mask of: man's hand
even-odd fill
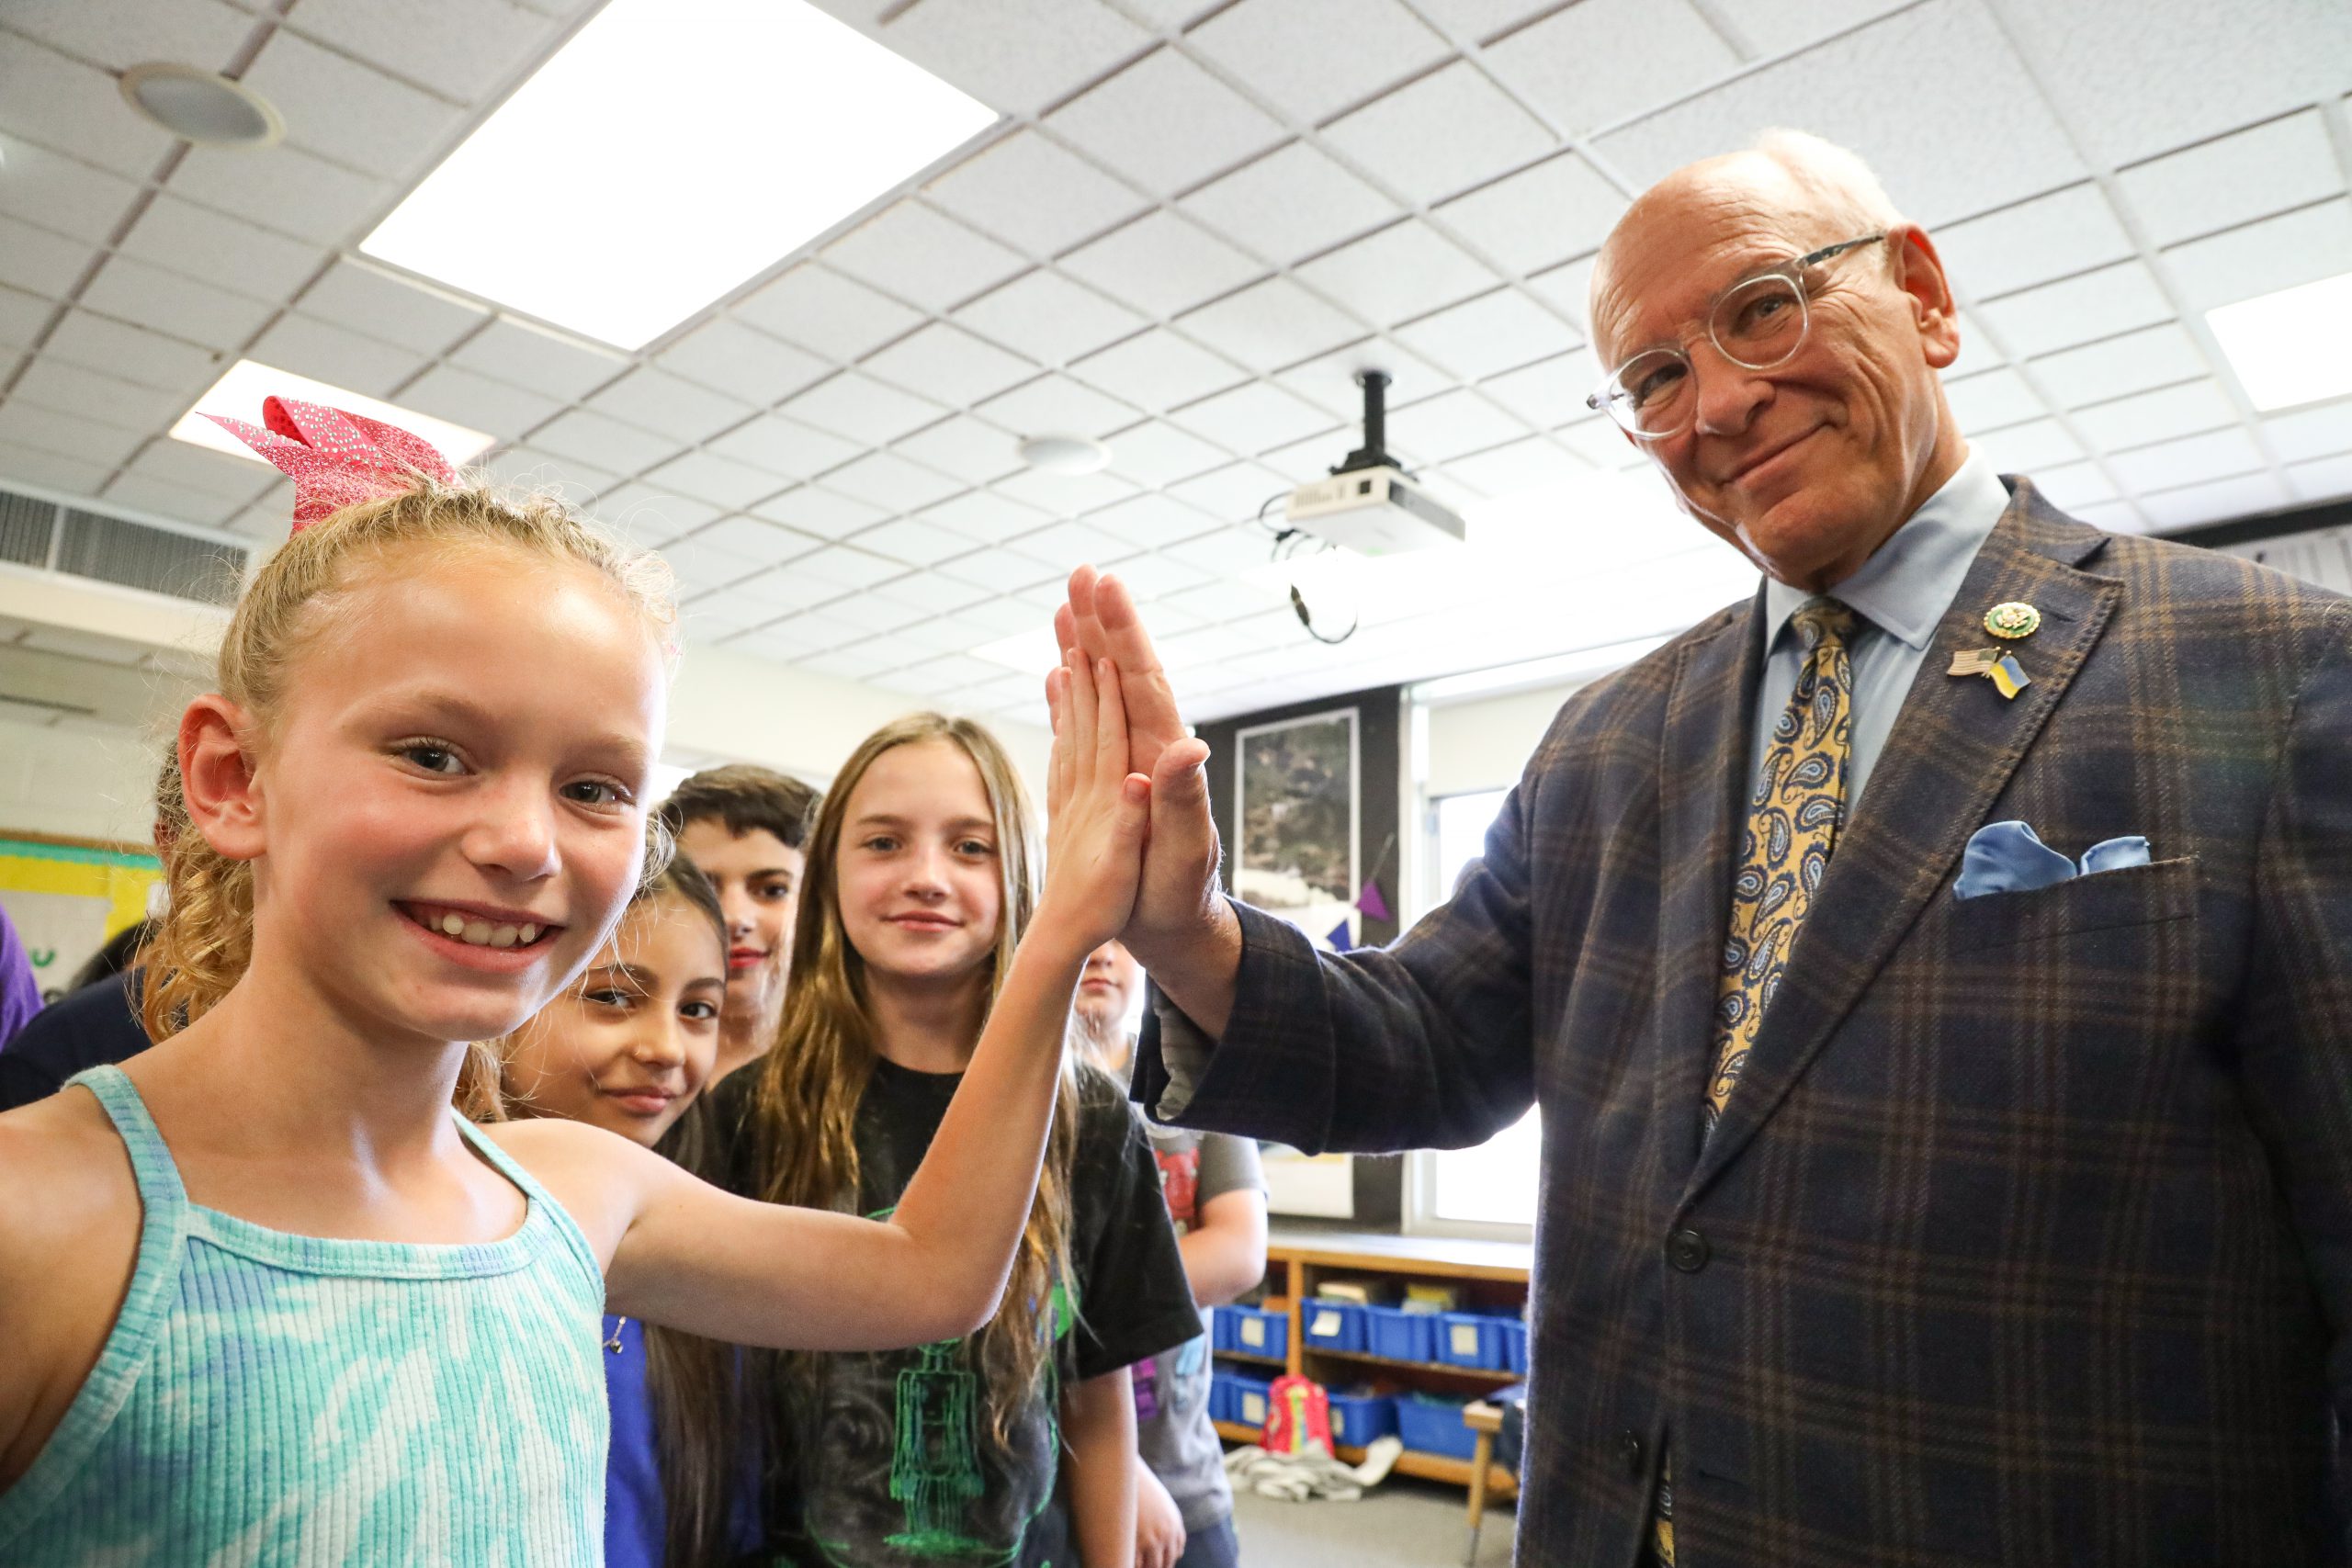
[[[1140,1459],[1135,1466],[1137,1479],[1136,1568],[1174,1568],[1185,1548],[1188,1537],[1179,1509],[1166,1487]]]

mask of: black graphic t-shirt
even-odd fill
[[[975,1337],[904,1350],[828,1354],[814,1396],[786,1402],[790,1429],[768,1502],[774,1550],[800,1568],[1078,1568],[1069,1521],[1057,1494],[1061,1388],[1140,1361],[1197,1335],[1199,1325],[1148,1140],[1116,1084],[1091,1068],[1082,1069],[1080,1122],[1073,1172],[1070,1247],[1074,1277],[1037,1311],[1038,1332],[1054,1335],[1057,1353],[1001,1443],[991,1434]],[[961,1075],[923,1074],[879,1060],[857,1116],[862,1213],[886,1215],[895,1205],[933,1137]],[[757,1161],[744,1140],[751,1074],[736,1074],[718,1091],[716,1123],[733,1132],[725,1165],[742,1191]]]

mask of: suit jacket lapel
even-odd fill
[[[1948,874],[2102,634],[2121,593],[2120,583],[2077,569],[2103,544],[2104,535],[2051,511],[2018,479],[2010,503],[1940,623],[1854,818],[1842,829],[1826,873],[1740,1078],[1691,1179],[1691,1197],[1743,1150],[1856,1002]],[[1991,606],[2012,600],[2031,604],[2042,613],[2041,629],[2012,646],[2032,683],[2015,699],[2004,699],[1988,680],[1947,675],[1951,654],[1992,643],[1981,622]]]
[[[1747,608],[1725,611],[1711,632],[1701,631],[1682,649],[1665,719],[1660,772],[1660,916],[1657,962],[1659,1062],[1655,1082],[1655,1101],[1672,1190],[1680,1191],[1696,1158],[1717,981],[1727,920],[1733,868],[1747,815],[1748,753],[1762,659],[1763,596],[1760,591]],[[1687,1129],[1687,1145],[1676,1128]]]

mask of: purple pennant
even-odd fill
[[[1375,878],[1365,881],[1354,907],[1370,919],[1387,921],[1395,918],[1381,893]]]
[[[1351,939],[1349,920],[1343,917],[1327,936],[1327,940],[1335,951],[1342,953],[1350,951],[1354,944]]]

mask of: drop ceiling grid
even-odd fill
[[[1393,38],[1423,28],[1441,42],[1435,50],[1401,50],[1394,57],[1401,79],[1380,85],[1373,73],[1352,82],[1357,96],[1342,102],[1326,96],[1306,105],[1312,122],[1288,107],[1297,97],[1296,83],[1253,68],[1247,81],[1221,62],[1206,39],[1253,28],[1283,36],[1284,17],[1267,9],[1280,0],[1248,0],[1169,26],[1165,8],[1128,1],[1060,0],[1029,8],[1082,23],[1091,38],[1115,31],[1084,19],[1105,9],[1141,28],[1140,44],[1119,58],[1108,59],[1103,46],[1087,62],[1086,78],[1068,83],[1062,91],[1029,92],[996,135],[982,139],[976,158],[1013,136],[1032,137],[1081,162],[1072,166],[1094,171],[1093,188],[1106,211],[1129,205],[1107,193],[1126,190],[1135,216],[1108,218],[1111,231],[1148,216],[1201,226],[1248,257],[1251,268],[1210,297],[1184,301],[1172,310],[1119,296],[1116,280],[1078,276],[1069,259],[1103,236],[1083,218],[1046,242],[993,230],[990,219],[958,210],[949,197],[914,183],[871,209],[878,219],[910,203],[930,232],[950,238],[967,231],[976,257],[1010,250],[1017,257],[1004,288],[1044,275],[1058,280],[1057,287],[1105,292],[1111,307],[1124,307],[1145,324],[1110,347],[1160,334],[1185,354],[1231,367],[1231,385],[1200,394],[1199,402],[1226,398],[1233,387],[1257,386],[1275,394],[1321,387],[1317,399],[1332,420],[1329,458],[1353,445],[1351,433],[1336,420],[1343,394],[1336,392],[1337,372],[1345,367],[1350,350],[1286,364],[1256,355],[1265,367],[1256,372],[1235,361],[1238,346],[1248,357],[1251,342],[1245,310],[1239,329],[1231,326],[1235,307],[1188,321],[1200,309],[1278,280],[1362,333],[1355,341],[1368,355],[1419,362],[1405,355],[1392,335],[1428,319],[1374,321],[1317,286],[1305,265],[1397,223],[1419,225],[1464,252],[1492,282],[1489,294],[1516,296],[1562,323],[1563,337],[1540,347],[1543,356],[1556,355],[1581,335],[1580,282],[1562,288],[1558,276],[1578,277],[1589,254],[1513,265],[1487,242],[1505,231],[1495,228],[1495,213],[1514,217],[1510,182],[1559,160],[1578,160],[1621,201],[1645,178],[1617,160],[1612,149],[1640,145],[1644,125],[1702,112],[1713,99],[1735,96],[1741,83],[1802,84],[1815,63],[1880,46],[1896,28],[1942,26],[1983,32],[1989,27],[2001,39],[2005,52],[1995,60],[2030,78],[2030,90],[2064,128],[2087,175],[2053,170],[2032,190],[2009,192],[1989,212],[1957,215],[1976,220],[2021,207],[2071,183],[2095,189],[2116,210],[2129,243],[2128,256],[2148,271],[2169,321],[2185,333],[2198,357],[2195,376],[2148,384],[2153,360],[2120,342],[2147,329],[2145,322],[2101,341],[2117,343],[2110,375],[2139,377],[2109,384],[2121,389],[2102,397],[2100,344],[2068,344],[2067,397],[2001,329],[1984,325],[1985,312],[2056,279],[2044,278],[1979,299],[1967,292],[1968,278],[1955,278],[1971,319],[1989,344],[1970,345],[1968,367],[1978,380],[1961,384],[1955,400],[1996,411],[1994,423],[1970,433],[1988,434],[1988,446],[2081,456],[2055,466],[2082,494],[2110,491],[2118,499],[2086,507],[2101,521],[2128,526],[2200,520],[2193,513],[2193,503],[2178,498],[2207,494],[2218,502],[2249,493],[2236,483],[2250,448],[2263,462],[2260,478],[2281,497],[2303,494],[2293,487],[2341,482],[2352,434],[2334,441],[2300,420],[2291,443],[2276,434],[2282,421],[2255,417],[2220,360],[2181,276],[2177,251],[2199,241],[2174,212],[2142,212],[2135,207],[2134,188],[2158,201],[2165,186],[2159,162],[2180,148],[2136,148],[2132,164],[2115,167],[2091,155],[2081,129],[2085,107],[2068,98],[2074,85],[2054,71],[2028,28],[2018,25],[2013,0],[1849,0],[1839,5],[1792,6],[1773,0],[1677,0],[1699,26],[1723,44],[1695,47],[1694,55],[1711,56],[1716,63],[1686,81],[1671,67],[1655,74],[1649,90],[1658,99],[1626,110],[1610,122],[1579,127],[1565,123],[1567,115],[1546,113],[1530,60],[1544,63],[1537,45],[1548,36],[1603,28],[1596,41],[1641,55],[1649,37],[1611,17],[1626,8],[1592,0],[1576,6],[1537,6],[1494,0],[1349,0],[1349,6],[1323,8],[1379,13]],[[545,373],[521,369],[515,328],[496,313],[479,313],[463,333],[435,347],[412,340],[388,345],[372,342],[360,368],[345,368],[345,385],[373,378],[424,399],[470,392],[484,409],[505,420],[494,432],[519,460],[549,461],[537,441],[578,423],[573,412],[590,404],[629,427],[638,457],[629,473],[603,477],[602,463],[612,455],[606,446],[574,450],[594,451],[597,464],[554,458],[550,468],[616,490],[626,484],[641,506],[659,510],[664,464],[680,463],[686,453],[710,471],[700,482],[725,491],[729,498],[715,515],[703,502],[684,501],[673,504],[694,517],[695,525],[685,535],[707,561],[695,575],[706,585],[689,607],[699,607],[708,623],[732,627],[731,636],[748,649],[819,645],[884,684],[895,670],[920,668],[924,694],[952,699],[957,688],[937,683],[963,670],[937,642],[966,611],[958,608],[930,625],[930,636],[919,643],[897,630],[868,637],[857,622],[872,616],[826,615],[827,605],[837,610],[865,591],[854,584],[814,604],[780,605],[750,591],[774,562],[711,547],[701,537],[724,533],[739,547],[745,537],[800,540],[777,554],[797,554],[829,541],[862,564],[853,575],[886,593],[893,581],[914,602],[947,604],[973,591],[965,589],[961,566],[996,548],[1018,555],[1022,540],[1051,553],[1054,540],[1091,542],[1130,550],[1148,542],[1155,547],[1236,537],[1239,519],[1202,508],[1186,492],[1197,480],[1231,471],[1238,482],[1221,485],[1217,492],[1229,496],[1240,490],[1243,460],[1263,456],[1246,440],[1205,438],[1184,423],[1191,400],[1170,409],[1136,410],[1135,423],[1125,426],[1159,450],[1212,453],[1233,460],[1225,468],[1159,476],[1159,482],[1137,485],[1124,479],[1079,487],[1081,499],[1056,502],[1036,476],[974,484],[977,458],[957,459],[993,428],[1008,443],[1021,433],[993,423],[975,407],[1008,391],[1051,390],[1054,377],[1088,386],[1086,360],[1101,349],[1059,353],[1023,335],[1020,312],[970,310],[1000,280],[984,273],[970,274],[967,288],[954,271],[941,271],[936,254],[901,258],[920,265],[910,286],[926,297],[922,302],[900,299],[898,290],[880,291],[905,310],[901,329],[849,354],[816,353],[808,385],[854,370],[930,398],[948,411],[937,421],[891,441],[853,442],[840,460],[804,475],[774,474],[772,468],[718,469],[718,458],[727,458],[731,435],[739,447],[752,426],[802,392],[798,384],[774,400],[748,394],[741,384],[713,386],[717,372],[698,374],[685,353],[671,363],[664,355],[692,335],[693,329],[716,321],[734,323],[733,351],[756,355],[766,343],[781,363],[809,357],[741,309],[772,281],[800,267],[813,267],[875,286],[878,280],[849,263],[858,246],[843,244],[856,231],[821,237],[800,255],[786,259],[732,296],[636,355],[579,349],[566,361],[566,385],[550,387]],[[234,353],[258,343],[303,354],[309,363],[287,367],[322,375],[322,365],[339,355],[356,364],[361,358],[358,343],[335,334],[379,324],[378,337],[395,336],[396,328],[376,322],[363,324],[336,310],[327,296],[331,282],[349,276],[341,261],[354,254],[357,238],[453,142],[560,41],[577,18],[578,7],[553,4],[529,51],[521,51],[518,31],[508,39],[517,62],[469,100],[451,74],[447,60],[374,59],[386,51],[380,44],[364,50],[352,48],[351,0],[298,0],[284,17],[207,0],[217,22],[220,17],[243,19],[245,52],[266,54],[274,28],[291,36],[301,51],[322,50],[350,64],[364,65],[399,85],[386,96],[414,110],[421,96],[447,106],[448,123],[418,139],[402,180],[390,180],[353,168],[338,175],[344,186],[369,192],[331,229],[322,215],[334,203],[322,192],[315,206],[289,206],[276,232],[253,219],[277,220],[278,209],[259,205],[233,181],[211,174],[198,180],[180,172],[181,160],[158,157],[165,143],[125,152],[123,143],[135,140],[119,123],[107,135],[77,138],[73,118],[35,126],[29,136],[24,116],[0,108],[0,129],[50,151],[52,179],[101,156],[119,175],[139,175],[141,156],[149,160],[145,178],[130,192],[129,202],[161,202],[155,192],[169,192],[164,209],[186,231],[191,223],[223,247],[216,266],[242,267],[233,281],[246,289],[268,294],[239,308],[261,307],[264,318],[241,343],[179,347],[179,338],[129,336],[133,332],[152,333],[155,324],[183,324],[171,311],[193,309],[200,294],[150,299],[136,289],[109,296],[125,312],[148,315],[145,327],[117,324],[113,314],[85,309],[75,314],[60,308],[67,292],[52,280],[34,281],[33,301],[22,311],[0,311],[0,367],[17,352],[7,384],[15,392],[0,405],[0,468],[46,460],[45,473],[25,476],[67,488],[119,491],[203,522],[236,522],[266,534],[277,526],[277,488],[256,479],[247,497],[223,496],[219,483],[195,484],[165,449],[148,452],[168,418],[149,418],[160,405],[150,394],[164,393],[164,401],[190,397],[211,372],[196,373],[210,350]],[[1276,247],[1253,233],[1221,231],[1215,219],[1220,206],[1203,194],[1214,190],[1236,175],[1233,166],[1204,171],[1188,186],[1156,193],[1116,166],[1104,149],[1086,145],[1057,120],[1057,110],[1164,51],[1205,79],[1251,120],[1274,123],[1273,140],[1267,151],[1248,152],[1237,161],[1241,169],[1279,159],[1311,168],[1318,157],[1388,205],[1385,217],[1362,209],[1330,220],[1311,254]],[[1479,174],[1471,189],[1426,191],[1417,201],[1375,168],[1352,156],[1332,130],[1370,106],[1383,104],[1456,67],[1543,129],[1550,143]],[[1445,389],[1443,409],[1481,411],[1474,422],[1448,413],[1452,425],[1497,436],[1491,462],[1470,461],[1486,457],[1488,448],[1464,453],[1460,461],[1472,473],[1503,474],[1540,471],[1524,449],[1538,445],[1566,468],[1617,457],[1609,444],[1596,438],[1588,420],[1546,429],[1542,420],[1556,415],[1566,399],[1546,401],[1525,391],[1532,369],[1477,364],[1488,375],[1464,389]],[[2115,461],[2134,447],[2124,399],[2176,391],[2186,397],[2200,385],[2217,388],[2222,412],[2217,424],[2183,434],[2203,436],[2215,428],[2237,428],[2249,439],[2241,442],[2208,441],[2191,452],[2209,452],[2240,472],[2189,473],[2177,462]],[[77,254],[87,260],[75,284],[85,283],[106,254],[145,250],[153,261],[199,271],[202,259],[137,239],[138,225],[107,223],[97,205],[28,213],[0,187],[0,216],[35,226],[65,263]],[[2199,127],[2199,144],[2222,143],[2249,125],[2290,120],[2297,114],[2316,115],[2329,158],[2301,168],[2283,186],[2324,204],[2342,200],[2348,139],[2340,93],[2352,80],[2335,81],[2314,97],[2307,89],[2267,105],[2265,112],[2227,125]],[[615,389],[641,383],[659,374],[679,375],[710,391],[692,422],[666,417],[667,434],[626,418],[628,395]],[[922,350],[909,340],[943,332],[968,333],[1015,357],[1012,363],[968,352],[957,362],[968,394],[956,399],[922,385]],[[86,69],[75,77],[85,89],[97,79],[111,96],[112,83],[96,75],[123,63],[86,37],[66,36],[42,16],[17,16],[0,21],[0,74],[11,51],[25,57],[28,37],[47,28],[50,45],[66,45]],[[1035,618],[1046,596],[1040,585],[1013,585],[1007,572],[990,572],[986,577],[1012,591],[975,606],[997,612],[991,616],[971,615],[972,639],[967,646],[981,646],[1014,615]],[[1007,535],[1001,513],[978,534],[964,533],[951,518],[929,514],[965,497],[989,497],[1001,507],[1047,502],[1032,525]],[[1147,529],[1102,532],[1092,517],[1140,497],[1159,497],[1186,510],[1148,514],[1170,528],[1199,527],[1183,540],[1153,536]],[[1212,585],[1223,584],[1222,621],[1253,621],[1279,604],[1234,580],[1238,571],[1212,574]],[[806,536],[743,532],[744,513],[756,508],[777,517],[825,515],[828,526]],[[869,495],[933,498],[903,505],[886,504],[860,527],[851,501],[835,500],[827,478]],[[91,374],[121,370],[113,357],[125,344],[152,343],[156,367],[109,385]],[[1321,454],[1310,434],[1302,444],[1294,431],[1272,457],[1295,473]],[[1393,429],[1400,451],[1415,452],[1410,402],[1399,402]],[[876,28],[869,8],[856,4],[828,6],[870,33],[888,39],[888,28]],[[295,135],[308,157],[288,166],[312,173],[337,168],[336,160]],[[1219,597],[1191,588],[1181,593],[1188,626],[1200,624],[1198,612]],[[2228,212],[2224,234],[2271,220],[2272,211]],[[1475,646],[1481,633],[1475,611],[1457,611],[1456,638]],[[1218,704],[1227,710],[1255,704],[1252,684],[1228,687]],[[1138,571],[1168,581],[1198,584],[1198,570],[1155,572],[1138,557]],[[1897,197],[1924,211],[1939,204],[1934,191],[1897,189]],[[2151,489],[2144,496],[2123,481],[2135,473],[2184,481]],[[278,258],[270,262],[276,286],[264,289],[252,265],[254,256]],[[976,700],[1004,689],[1001,678],[976,679],[969,687]],[[1225,321],[1224,346],[1203,341],[1201,329],[1210,321]],[[1011,388],[983,389],[1016,368],[1035,373]],[[381,165],[400,150],[362,149],[361,162]],[[51,319],[36,332],[7,325],[45,310]],[[99,98],[84,90],[74,113],[99,115]],[[1584,349],[1573,349],[1556,362],[1562,367],[1589,365]],[[2184,410],[2214,406],[2209,394],[2172,400]],[[1482,384],[1518,376],[1512,392],[1490,394]],[[2273,47],[2322,54],[2310,38]],[[2241,83],[2233,100],[2243,107],[2260,98]],[[1430,303],[1442,314],[1460,303],[1459,291]],[[971,548],[952,556],[947,536],[962,534]],[[227,220],[252,225],[249,242],[221,225]],[[1058,557],[1036,562],[1046,578],[1065,563]],[[933,453],[965,473],[941,471],[923,453]],[[724,413],[741,410],[743,417],[716,428],[706,428]],[[1224,204],[1241,221],[1250,209],[1248,201]],[[1471,487],[1454,482],[1450,492],[1457,501],[1475,494]],[[750,492],[772,472],[775,487],[763,495]],[[745,569],[739,575],[706,577],[740,561]],[[1485,203],[1460,200],[1477,190],[1493,192]],[[429,300],[434,297],[404,281],[396,286]],[[488,373],[489,383],[466,383],[459,377]],[[160,17],[164,0],[151,0],[145,9]],[[84,160],[51,144],[82,146]],[[1098,389],[1126,403],[1118,386]],[[287,278],[310,286],[311,293],[285,285]],[[2171,9],[2187,14],[2185,0],[2172,0]],[[954,76],[954,62],[933,62]],[[930,431],[941,431],[941,441],[923,443]],[[397,128],[400,116],[390,112],[384,122]],[[705,428],[698,444],[683,436]],[[854,522],[833,537],[840,518]],[[105,176],[89,173],[88,183],[103,185]],[[0,283],[13,281],[0,261]],[[2308,134],[2297,135],[2299,145],[2313,145]],[[192,212],[168,203],[193,201]],[[2182,414],[2191,423],[2213,417]],[[1464,229],[1476,210],[1487,215]],[[224,302],[224,323],[236,313]],[[1526,93],[1510,85],[1515,79],[1532,89]],[[293,265],[298,258],[312,262],[303,270]],[[254,254],[239,259],[241,243]]]

